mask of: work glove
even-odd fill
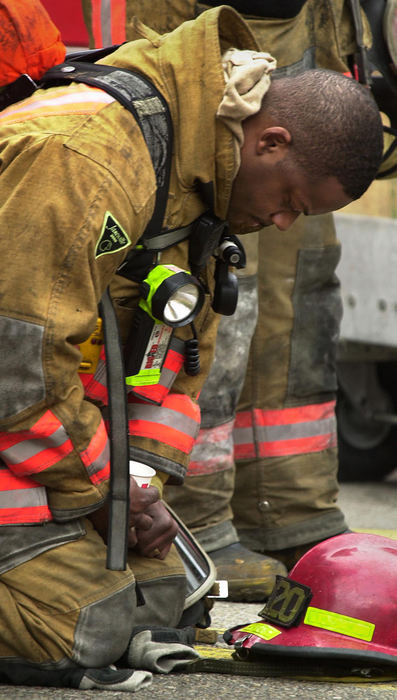
[[[154,626],[152,627],[135,627],[133,632],[126,655],[127,665],[131,668],[145,669],[157,673],[169,673],[197,660],[200,656],[198,652],[190,646],[194,640],[194,629],[176,629],[164,627]]]
[[[116,690],[134,692],[150,685],[152,681],[152,674],[144,670],[118,669],[112,665],[106,668],[98,668],[86,669],[80,681],[79,688],[83,690],[96,689],[116,691]]]

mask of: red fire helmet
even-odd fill
[[[225,640],[239,649],[245,649],[272,657],[307,660],[325,659],[337,661],[351,661],[397,669],[397,541],[381,536],[356,533],[348,533],[325,540],[308,551],[292,569],[288,578],[277,576],[274,589],[264,608],[259,614],[265,620],[233,628],[225,633]]]

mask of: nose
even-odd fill
[[[300,212],[294,212],[283,211],[273,214],[271,217],[272,222],[279,230],[284,231],[291,227],[292,225],[299,216]]]

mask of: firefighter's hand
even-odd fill
[[[152,523],[150,528],[141,528],[139,519],[135,527],[135,533],[137,541],[135,549],[142,555],[147,557],[164,559],[168,553],[174,540],[178,530],[177,524],[161,501],[158,501],[147,508],[144,515],[152,517]]]
[[[134,528],[139,519],[139,526],[142,530],[151,528],[153,520],[151,515],[146,514],[146,510],[153,504],[159,500],[159,492],[157,488],[153,487],[149,487],[145,489],[140,488],[132,477],[130,477],[130,495],[129,499],[130,503],[129,518],[129,546],[133,546],[137,544],[137,539],[135,535]],[[109,500],[102,507],[88,516],[92,522],[95,528],[107,543],[109,511]]]
[[[147,513],[148,508],[159,501],[159,492],[157,488],[149,486],[148,488],[143,488],[139,487],[133,477],[130,477],[130,495],[129,493],[130,507],[129,524],[130,528],[138,527],[143,530],[146,530],[152,527],[152,516]]]

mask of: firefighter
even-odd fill
[[[181,625],[185,594],[185,571],[172,545],[176,530],[159,498],[164,482],[182,483],[200,423],[197,396],[212,364],[218,318],[211,305],[222,289],[215,286],[215,260],[206,240],[185,239],[173,242],[162,252],[161,265],[189,271],[189,244],[204,257],[198,286],[205,291],[204,304],[193,322],[200,350],[201,372],[194,375],[177,370],[161,399],[143,393],[130,381],[129,410],[130,455],[156,469],[155,485],[141,491],[131,479],[129,548],[127,569],[106,568],[107,512],[110,470],[108,434],[101,408],[106,407],[107,395],[103,380],[104,354],[98,356],[94,373],[78,376],[84,343],[94,336],[98,304],[108,284],[118,312],[122,342],[128,346],[129,331],[146,287],[118,272],[152,220],[157,184],[149,147],[134,116],[107,92],[78,82],[39,90],[1,111],[1,230],[4,238],[1,281],[1,366],[2,396],[0,422],[2,497],[2,559],[0,599],[0,679],[17,683],[131,690],[146,680],[127,669],[135,664],[131,646],[136,625]],[[232,233],[242,233],[274,224],[283,232],[303,213],[316,216],[337,209],[362,195],[376,174],[382,154],[382,130],[379,113],[366,89],[333,72],[309,71],[272,82],[273,56],[260,51],[246,24],[233,9],[215,8],[162,37],[140,23],[135,24],[135,38],[103,59],[104,64],[139,70],[150,83],[135,77],[140,87],[154,84],[169,106],[174,136],[164,235],[183,230],[211,209],[217,221],[228,219]],[[146,103],[139,94],[139,108],[144,115],[166,112],[161,99]],[[192,335],[191,325],[174,330],[179,349]],[[314,95],[319,95],[316,113],[306,109]],[[122,675],[110,664],[123,664]],[[363,153],[361,139],[369,144]],[[158,257],[149,252],[155,266]]]
[[[201,427],[182,490],[167,485],[165,496],[215,562],[219,577],[229,580],[229,596],[235,600],[261,600],[269,594],[281,560],[289,569],[313,543],[344,532],[348,526],[337,502],[337,438],[335,414],[336,378],[336,349],[341,313],[341,300],[335,270],[341,254],[331,213],[317,218],[300,218],[281,238],[277,227],[266,230],[266,235],[253,233],[243,239],[249,264],[239,274],[239,302],[234,317],[223,317],[219,327],[215,361],[200,397]],[[317,66],[351,74],[360,59],[359,45],[371,46],[371,30],[366,16],[361,10],[361,37],[352,14],[359,4],[345,0],[320,3],[316,0],[297,0],[287,3],[230,0],[227,4],[242,12],[263,50],[270,50],[277,60],[277,73],[282,75]],[[142,2],[114,0],[99,12],[97,4],[82,0],[92,46],[124,40],[125,28],[115,10],[123,8],[127,35],[134,14],[158,31],[167,31],[211,6],[221,4],[216,0],[203,4],[185,0]]]
[[[335,272],[340,256],[332,214],[315,218],[301,218],[281,237],[276,227],[250,237],[250,264],[240,274],[240,299],[234,319],[222,318],[218,334],[217,355],[208,381],[201,395],[202,428],[194,450],[183,489],[166,488],[167,497],[216,564],[219,577],[228,578],[231,597],[236,600],[255,600],[267,597],[271,589],[275,560],[282,561],[289,570],[303,554],[317,542],[345,531],[348,526],[338,504],[338,464],[335,402],[337,385],[336,354],[339,326],[342,313],[339,285]],[[300,66],[318,66],[346,73],[357,70],[358,54],[357,35],[350,2],[339,0],[324,2],[309,1],[288,3],[291,17],[283,17],[278,3],[253,3],[256,8],[251,15],[275,11],[279,14],[275,18],[251,17],[246,18],[262,48],[270,50],[276,58],[279,72],[298,70]],[[233,338],[239,345],[241,363],[227,368],[224,361]],[[371,47],[371,30],[366,15],[361,11],[363,45]],[[256,328],[252,336],[237,332],[242,319]],[[247,3],[232,3],[242,11],[248,12]],[[383,164],[382,173],[392,166]]]

